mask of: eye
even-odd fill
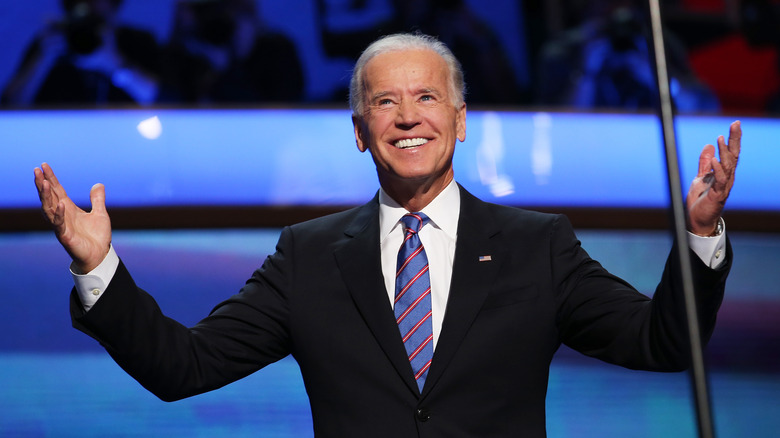
[[[422,95],[421,95],[418,101],[421,103],[430,104],[434,104],[438,102],[438,97],[434,94],[424,94]]]
[[[372,104],[373,107],[378,108],[385,108],[393,106],[396,102],[390,97],[382,97],[375,99],[373,103]]]

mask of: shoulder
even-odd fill
[[[570,222],[565,215],[535,211],[522,208],[483,201],[477,198],[464,189],[461,189],[461,217],[471,222],[486,221],[491,225],[504,231],[509,231],[515,229],[521,229],[526,232],[531,231],[537,232],[546,229],[554,228],[560,224],[571,228]]]
[[[373,215],[371,211],[378,211],[378,205],[372,208],[371,203],[364,205],[284,227],[281,232],[276,248],[276,253],[299,254],[296,260],[307,260],[307,256],[301,257],[301,254],[307,254],[316,257],[328,254],[357,237],[363,242],[379,245],[378,236],[378,213]]]
[[[378,199],[376,195],[371,201],[363,205],[296,224],[285,228],[287,232],[296,236],[318,239],[336,240],[346,237],[353,237],[374,230],[378,230]]]
[[[314,232],[322,232],[334,229],[340,229],[343,231],[344,227],[352,221],[365,206],[358,206],[342,211],[315,218],[289,226],[294,232],[305,232],[309,233]]]

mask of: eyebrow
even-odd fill
[[[374,102],[386,96],[393,94],[392,92],[388,91],[382,91],[374,94],[373,94],[369,100],[369,102]]]
[[[417,91],[417,94],[433,94],[438,96],[442,96],[438,89],[434,88],[422,88]]]
[[[430,87],[424,87],[418,89],[415,93],[415,95],[424,94],[432,94],[438,97],[442,96],[438,89]],[[390,95],[394,95],[395,93],[391,91],[381,91],[372,95],[369,102],[374,102],[382,98]]]

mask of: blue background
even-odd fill
[[[38,204],[31,181],[33,167],[49,162],[76,202],[88,204],[89,189],[96,181],[106,184],[108,206],[194,205],[356,205],[372,197],[378,186],[370,154],[357,151],[349,113],[345,110],[199,110],[148,109],[142,110],[0,111],[0,145],[4,145],[0,177],[0,207],[34,207]],[[668,195],[659,122],[653,115],[507,112],[472,111],[467,115],[467,139],[456,147],[455,178],[480,198],[511,205],[532,206],[640,207],[666,208]],[[780,182],[774,169],[780,160],[780,119],[742,118],[744,151],[740,157],[739,179],[729,200],[728,209],[780,211]],[[681,116],[677,120],[683,188],[695,175],[702,146],[727,133],[733,118]],[[163,131],[156,140],[145,139],[136,128],[141,121],[157,116]]]

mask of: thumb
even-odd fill
[[[91,189],[90,194],[90,199],[92,206],[92,212],[101,213],[101,214],[106,213],[105,200],[105,186],[100,183],[94,185]]]

